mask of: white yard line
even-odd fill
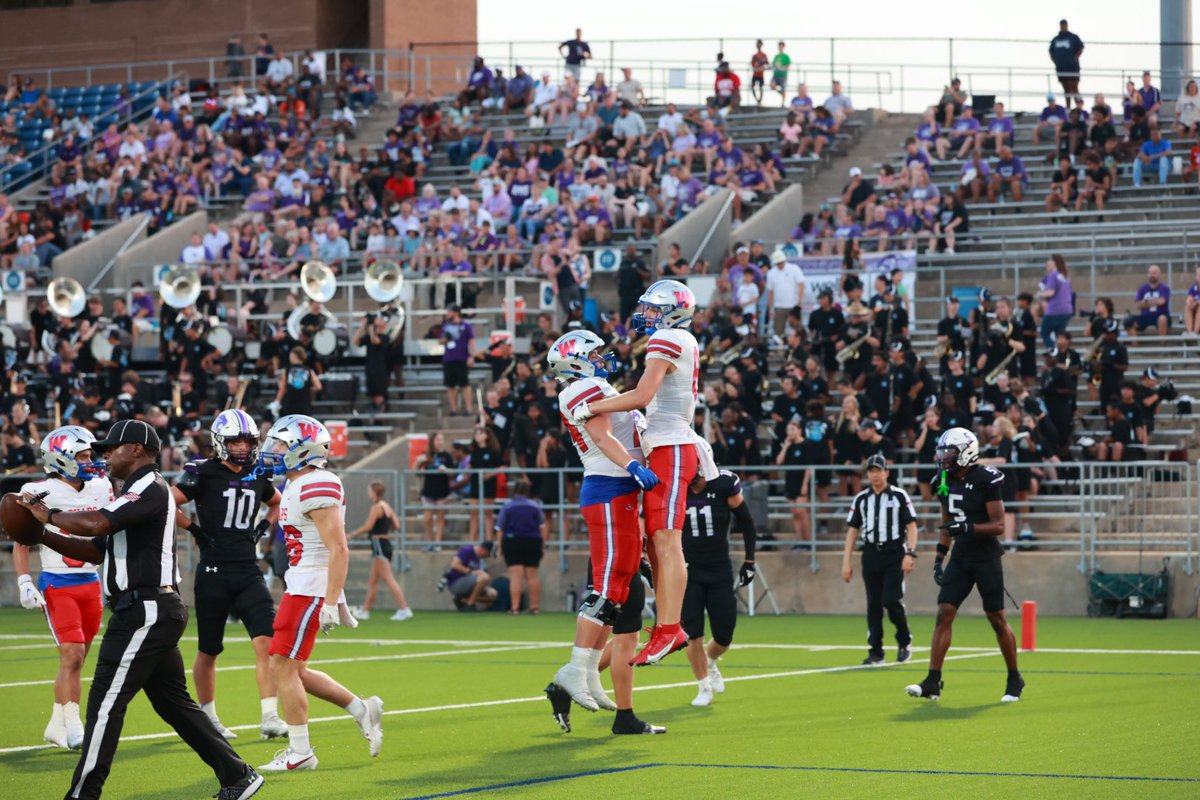
[[[545,701],[545,694],[537,696],[392,710],[383,712],[385,716],[395,716],[489,707]],[[893,662],[881,665],[869,666],[859,664],[739,676],[725,677],[725,683],[773,679],[861,670],[883,669],[899,665]],[[635,686],[635,691],[651,691],[680,688],[694,688],[695,681],[681,682],[643,686]],[[177,738],[177,733],[171,732],[120,737],[122,741],[134,741]],[[55,748],[49,744],[33,745],[0,748],[0,754],[32,751]],[[981,652],[947,656],[946,661],[971,659],[991,656],[992,652]],[[350,719],[345,714],[337,716],[310,718],[308,724],[342,721]],[[231,726],[232,731],[255,731],[259,726],[251,724]],[[905,663],[910,664],[920,663],[926,659],[915,659]]]

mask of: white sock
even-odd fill
[[[570,664],[577,667],[584,669],[588,667],[590,656],[593,650],[590,648],[575,646],[572,649]]]
[[[308,724],[301,725],[288,725],[289,735],[289,747],[294,753],[302,755],[312,752],[309,740]]]
[[[62,705],[62,713],[65,719],[69,721],[80,721],[80,709],[78,703],[71,702]]]
[[[261,712],[263,719],[277,716],[277,697],[260,698]]]
[[[701,690],[706,690],[711,691],[711,683],[710,679],[706,677],[698,681],[698,685]]]
[[[366,716],[367,709],[363,701],[356,696],[344,709],[353,717],[361,723]]]
[[[603,653],[603,650],[594,649],[589,651],[587,666],[590,673],[599,675],[599,663]]]
[[[211,720],[217,720],[218,718],[215,706],[215,700],[208,703],[201,704],[201,709]]]
[[[57,722],[61,722],[64,718],[64,704],[54,703],[53,705],[51,721],[52,723]]]

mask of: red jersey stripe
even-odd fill
[[[341,502],[342,498],[340,494],[325,492],[321,492],[302,496],[301,497],[301,502],[319,498],[329,498]]]
[[[659,346],[651,342],[647,349],[647,353],[661,353],[672,358],[681,358],[682,354],[678,351],[672,350],[668,348]]]
[[[679,354],[682,354],[682,348],[677,344],[664,338],[651,338],[649,345],[651,347],[660,346],[672,349]]]
[[[343,486],[337,482],[327,482],[317,482],[306,484],[301,487],[302,491],[315,488],[332,488],[340,490]]]
[[[572,400],[568,402],[568,409],[572,410],[582,403],[588,401],[595,399],[598,397],[602,397],[604,393],[602,387],[593,387]]]

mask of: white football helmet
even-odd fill
[[[268,431],[265,444],[259,455],[259,463],[262,469],[269,474],[282,475],[310,466],[324,467],[328,457],[331,441],[330,433],[322,423],[307,415],[292,414],[278,419]]]
[[[43,438],[40,445],[42,463],[47,474],[55,474],[71,480],[87,481],[105,475],[108,465],[102,460],[94,460],[83,462],[77,460],[78,454],[91,450],[96,440],[92,432],[80,426],[68,425],[54,429]]]
[[[579,330],[566,333],[558,338],[550,348],[547,358],[549,368],[559,382],[565,382],[570,379],[592,377],[605,378],[616,368],[616,359],[614,354],[601,352],[607,346],[598,335],[588,330]]]
[[[240,409],[229,409],[218,414],[211,426],[213,447],[218,460],[225,461],[244,467],[252,466],[258,461],[259,429],[254,419]],[[230,454],[226,444],[237,439],[245,439],[250,441],[251,449],[248,455],[236,457]]]
[[[935,457],[937,464],[943,469],[949,470],[961,467],[967,467],[977,462],[979,455],[979,445],[978,440],[974,433],[964,428],[956,427],[945,431],[939,439]]]
[[[640,297],[637,308],[631,319],[632,326],[640,333],[651,334],[658,330],[668,328],[689,328],[696,308],[696,301],[693,292],[683,283],[673,280],[660,280],[650,285]],[[650,317],[646,312],[656,310],[658,314]]]

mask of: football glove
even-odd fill
[[[337,604],[330,604],[326,603],[322,605],[319,616],[319,623],[321,631],[327,634],[334,628],[341,624],[340,617]]]
[[[18,577],[18,583],[20,598],[20,602],[23,608],[32,609],[44,607],[45,603],[44,599],[41,593],[33,582],[31,576],[26,573]]]
[[[581,425],[594,415],[589,406],[588,402],[584,401],[579,404],[572,413],[572,421],[576,424]]]
[[[936,559],[933,568],[933,574],[935,583],[940,586],[942,585],[944,576],[943,562],[942,559]]]
[[[193,520],[185,528],[195,539],[197,543],[202,549],[211,547],[216,544],[215,539],[205,532],[197,522]]]
[[[640,561],[639,570],[640,574],[644,577],[646,581],[653,585],[653,577],[652,568],[648,560],[644,557]]]
[[[970,535],[975,532],[975,526],[973,522],[968,520],[945,523],[938,526],[950,536]]]
[[[658,484],[659,480],[655,474],[649,469],[636,460],[631,460],[626,466],[627,472],[633,477],[643,491],[649,491],[655,488]]]
[[[260,541],[270,533],[272,526],[268,520],[264,518],[256,526],[254,533],[254,540],[256,543]]]
[[[744,561],[739,570],[738,582],[736,588],[740,588],[748,585],[755,579],[756,573],[756,568],[754,562],[748,561]]]

